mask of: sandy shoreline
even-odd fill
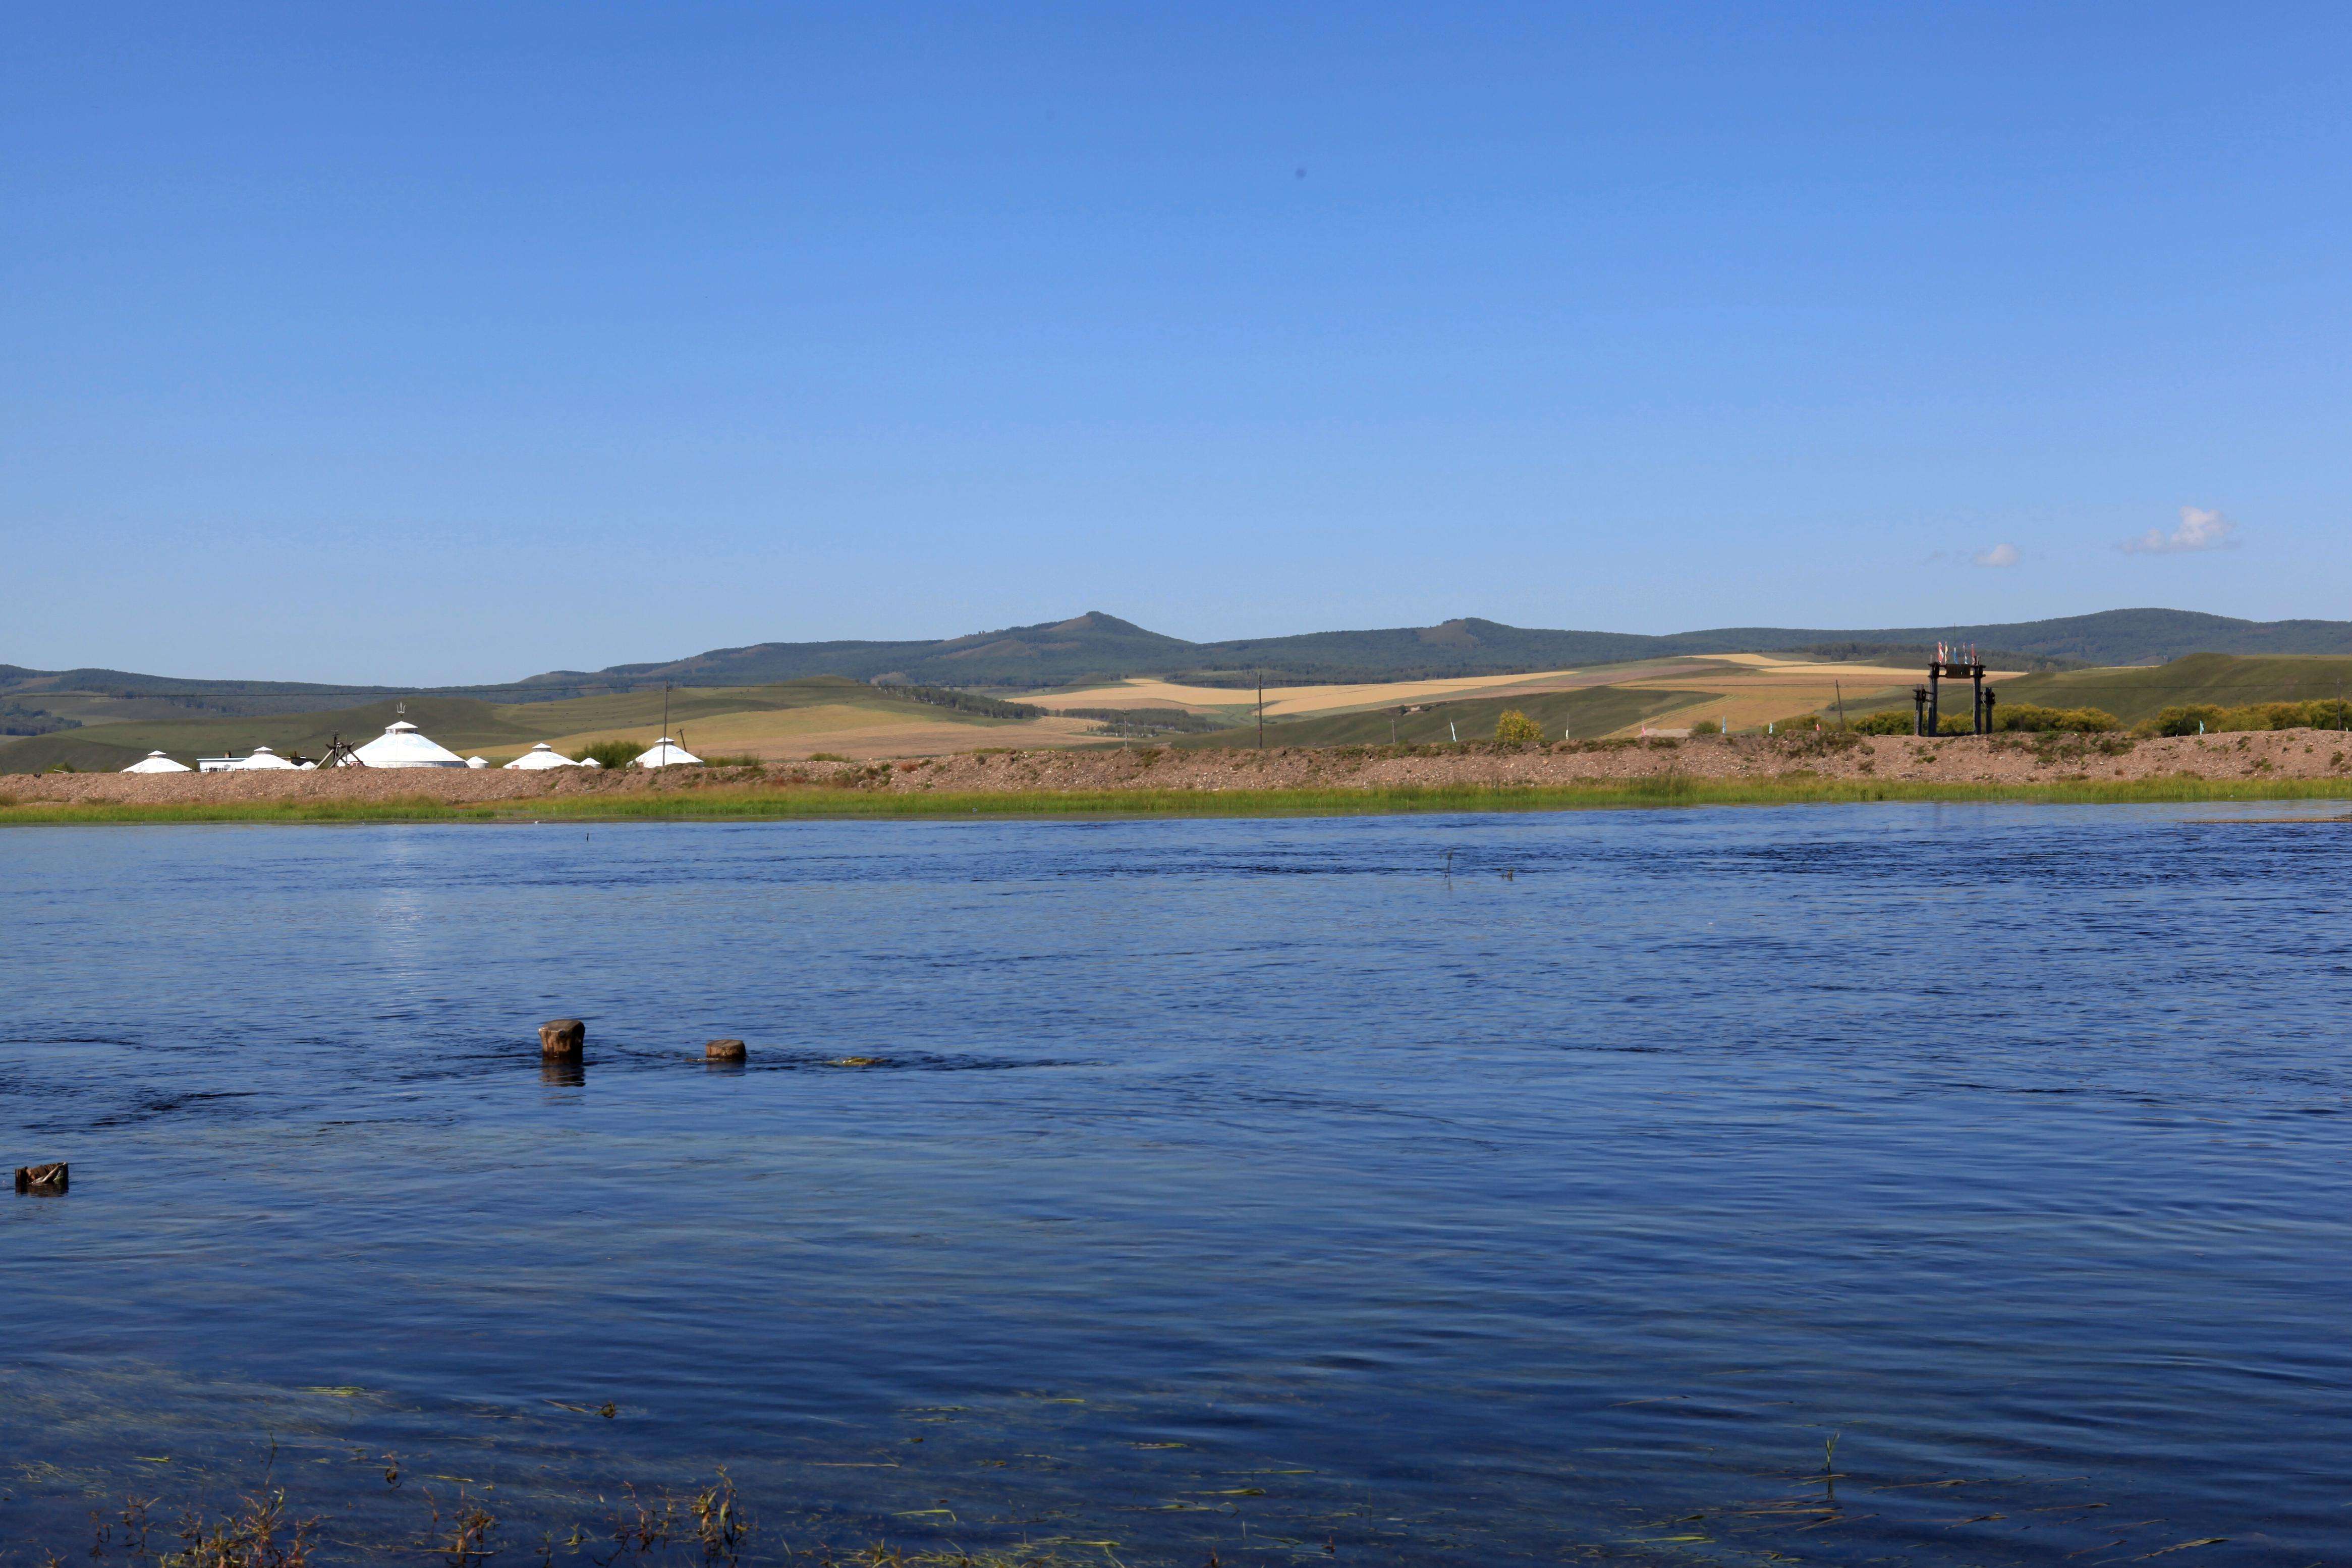
[[[2009,735],[1988,737],[1731,736],[1675,741],[1566,742],[1517,749],[1492,746],[1251,750],[1138,748],[1107,751],[1024,750],[855,763],[639,773],[403,770],[144,775],[109,773],[0,775],[0,799],[10,805],[175,805],[426,803],[453,807],[540,800],[593,803],[716,789],[814,787],[898,795],[944,794],[1568,788],[1673,778],[1704,781],[1811,780],[1992,786],[2158,780],[2270,781],[2342,779],[2352,791],[2352,737],[2337,731],[2278,731],[2134,741],[2117,737]]]

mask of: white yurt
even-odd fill
[[[353,755],[357,763],[372,768],[461,768],[467,765],[465,759],[425,738],[416,727],[402,719],[388,727],[383,735],[356,750]]]
[[[545,742],[534,745],[530,751],[503,765],[504,769],[532,771],[583,765],[556,752]]]
[[[489,765],[486,758],[477,755],[466,759],[465,765],[467,769],[474,770],[487,769]]]
[[[666,736],[658,739],[654,746],[634,759],[634,765],[643,768],[659,768],[667,766],[698,764],[701,759],[687,752],[671,738]]]
[[[249,755],[235,763],[233,771],[297,770],[298,764],[277,754],[268,746],[257,746]]]
[[[194,771],[169,758],[163,751],[152,751],[144,759],[121,770],[122,773],[142,774],[184,773]]]

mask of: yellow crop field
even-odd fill
[[[1692,660],[1681,659],[1577,669],[1397,682],[1269,687],[1264,695],[1268,720],[1298,718],[1395,705],[1621,684],[1636,676],[1664,678],[1674,671],[1696,668]],[[1196,712],[1238,716],[1255,713],[1255,689],[1194,686],[1140,677],[1073,691],[1022,696],[1019,700],[1049,709],[1171,707]]]
[[[674,728],[685,747],[699,755],[750,755],[771,761],[796,760],[819,751],[857,759],[967,751],[984,745],[1056,746],[1086,742],[1092,721],[1062,718],[1020,721],[982,720],[939,710],[936,715],[852,703],[826,703],[802,707],[704,714]],[[651,742],[652,725],[596,728],[549,738],[554,750],[572,755],[593,742],[614,739]],[[508,760],[528,747],[511,747],[482,753],[494,762]]]
[[[1851,708],[1904,694],[1925,680],[1925,668],[1878,665],[1785,660],[1759,653],[1697,656],[1673,679],[1622,679],[1616,683],[1631,689],[1708,689],[1712,695],[1647,721],[1654,727],[1682,727],[1711,720],[1731,730],[1754,729],[1807,713],[1830,710],[1842,697]],[[2021,678],[2022,671],[1987,671],[1988,684]],[[1950,711],[1952,688],[1947,687],[1946,711]]]

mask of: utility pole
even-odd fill
[[[1847,730],[1846,715],[1843,704],[1842,681],[1834,681],[1833,686],[1836,695],[1836,700],[1840,722],[1841,731]]]
[[[1262,668],[1257,673],[1257,747],[1262,750],[1265,744],[1264,680]]]

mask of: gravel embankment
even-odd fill
[[[147,775],[61,774],[0,776],[0,796],[20,802],[154,804],[429,801],[455,805],[745,786],[802,784],[896,792],[1190,790],[1552,785],[1617,783],[1675,773],[1694,779],[1768,779],[1799,773],[1833,779],[2004,784],[2190,776],[2210,780],[2345,778],[2352,790],[2352,739],[2338,731],[2284,731],[2136,741],[2110,737],[2011,735],[1922,741],[1906,737],[1711,737],[1680,741],[1570,742],[1516,750],[1496,747],[1226,750],[1026,751],[959,754],[868,763],[776,763],[762,769],[675,769],[661,773],[413,770]]]

